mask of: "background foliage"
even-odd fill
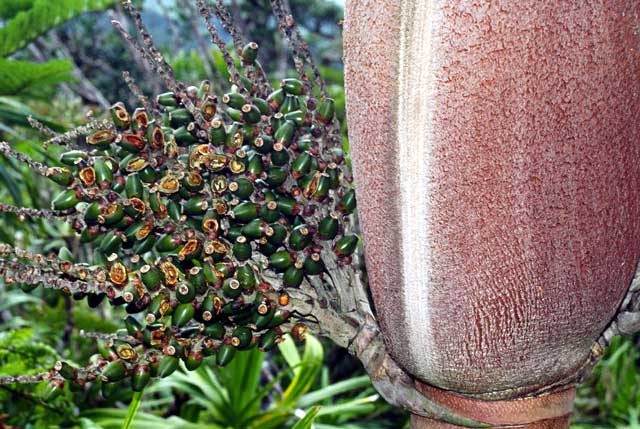
[[[31,115],[58,133],[100,115],[111,102],[121,100],[132,106],[133,98],[122,81],[121,71],[128,70],[147,94],[163,91],[158,81],[123,42],[109,24],[110,19],[129,22],[114,0],[1,0],[0,5],[0,140],[9,140],[16,149],[50,165],[57,165],[57,151],[39,144],[45,137],[29,127],[27,117]],[[254,351],[243,352],[225,369],[206,364],[188,374],[184,368],[146,389],[131,427],[143,429],[161,427],[190,428],[395,428],[407,426],[407,416],[381,401],[360,366],[346,352],[310,337],[304,346],[296,346],[292,339],[282,343],[277,351],[267,354]],[[120,327],[110,321],[122,319],[113,308],[92,309],[84,304],[71,305],[69,298],[49,289],[27,295],[18,288],[0,285],[0,376],[36,373],[51,368],[59,358],[85,364],[97,350],[95,342],[79,335],[81,331],[112,332]],[[76,427],[85,429],[120,428],[130,418],[129,403],[138,403],[129,390],[96,383],[81,391],[68,390],[51,404],[39,399],[43,386],[16,385],[0,386],[0,427]],[[580,390],[573,428],[640,428],[640,380],[638,338],[616,340],[589,381]],[[186,0],[144,3],[144,17],[156,40],[181,80],[196,83],[203,79],[224,80],[219,52],[211,48],[192,2]],[[342,8],[328,0],[290,0],[290,6],[318,62],[340,116],[344,117],[340,27]],[[268,75],[279,80],[293,67],[266,0],[233,0],[227,3],[245,34],[260,44]],[[47,253],[65,247],[83,252],[69,228],[62,223],[26,222],[6,213],[0,219],[0,240]],[[33,207],[47,207],[51,198],[46,183],[14,160],[0,158],[0,202]]]

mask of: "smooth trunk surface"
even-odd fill
[[[526,0],[485,2],[441,0],[355,0],[347,2],[344,36],[349,133],[368,273],[377,311],[392,357],[411,374],[433,385],[466,394],[507,398],[525,394],[568,378],[587,359],[592,345],[612,318],[634,274],[640,253],[640,3],[635,0],[587,1]]]

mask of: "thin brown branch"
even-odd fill
[[[150,115],[156,116],[159,111],[159,107],[155,101],[150,101],[148,97],[146,97],[131,75],[128,71],[123,71],[122,74],[124,80],[128,87],[131,92]]]
[[[113,128],[113,124],[111,120],[107,119],[101,120],[94,120],[82,126],[77,127],[67,132],[58,135],[42,143],[42,147],[46,148],[50,145],[65,145],[71,147],[79,147],[79,145],[75,144],[78,138],[85,137],[93,131],[100,130],[105,130]]]
[[[212,18],[212,9],[202,0],[196,0],[200,15],[204,18],[206,26],[210,34],[212,41],[220,50],[223,56],[223,59],[226,65],[231,78],[231,82],[237,86],[242,92],[247,90],[242,82],[240,75],[230,54],[222,38],[218,32],[214,24],[211,22]]]
[[[45,135],[50,138],[53,138],[57,136],[57,133],[39,121],[34,118],[32,117],[34,116],[29,115],[27,119],[30,125],[44,135]]]
[[[21,207],[0,203],[0,213],[15,213],[20,219],[31,218],[43,219],[51,221],[58,220],[62,220],[71,223],[79,221],[83,223],[82,219],[82,215],[75,212],[71,213],[46,209],[38,209],[25,207]]]
[[[177,97],[188,111],[193,115],[195,121],[201,128],[205,128],[204,119],[200,111],[194,104],[187,94],[185,86],[182,82],[178,81],[172,68],[167,62],[162,54],[156,47],[150,34],[142,20],[139,12],[135,7],[130,0],[125,0],[123,5],[133,19],[135,25],[143,41],[143,48],[148,54],[147,58],[153,62],[157,71],[169,89],[173,91]],[[118,29],[121,33],[125,30],[120,27]]]

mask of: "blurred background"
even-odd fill
[[[134,421],[130,422],[131,391],[126,385],[95,383],[82,389],[66,389],[62,396],[47,404],[41,400],[42,385],[0,385],[0,428],[159,428],[318,428],[407,428],[407,414],[389,406],[379,398],[359,363],[344,351],[327,342],[312,338],[300,347],[288,340],[272,353],[246,351],[225,368],[204,365],[194,372],[179,371],[147,388]],[[121,72],[128,71],[147,96],[166,91],[158,78],[114,29],[110,22],[115,19],[131,30],[132,24],[115,0],[0,0],[0,140],[48,165],[57,165],[60,148],[42,146],[46,136],[30,127],[27,118],[31,115],[57,133],[102,116],[112,103],[122,100],[131,108],[137,102],[124,83]],[[38,373],[52,367],[60,358],[83,364],[97,351],[96,342],[80,335],[81,330],[110,333],[120,328],[121,310],[102,306],[92,309],[57,292],[40,288],[28,295],[19,288],[0,284],[0,376]],[[135,1],[156,43],[183,82],[196,85],[207,78],[218,88],[226,88],[227,81],[220,52],[213,47],[193,0]],[[637,338],[617,339],[588,381],[580,388],[572,428],[640,428],[640,356]],[[287,0],[336,103],[339,117],[344,120],[344,105],[341,24],[344,2],[337,0]],[[270,78],[276,81],[293,73],[291,57],[266,0],[229,0],[224,2],[248,41],[260,43],[260,59]],[[0,218],[0,241],[46,253],[57,253],[61,247],[78,248],[78,240],[65,224],[23,220],[5,213]],[[39,208],[48,207],[53,187],[17,161],[0,157],[0,201],[9,204]]]

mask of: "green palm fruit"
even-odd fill
[[[245,45],[242,50],[241,56],[244,63],[249,65],[254,64],[257,57],[258,49],[259,48],[258,44],[254,42],[250,42]]]
[[[315,275],[319,274],[324,271],[324,264],[319,253],[313,253],[305,259],[304,264],[304,270],[305,274],[310,275]]]
[[[221,367],[226,365],[231,362],[236,353],[236,348],[229,344],[222,344],[219,348],[216,355],[216,364]]]
[[[212,144],[219,146],[225,144],[227,139],[227,135],[224,123],[220,118],[214,118],[211,123],[211,127],[209,131],[209,137]]]
[[[82,162],[86,162],[89,158],[87,152],[79,150],[72,150],[63,153],[60,157],[60,162],[66,165],[74,167]]]
[[[262,237],[266,232],[269,227],[269,225],[260,218],[256,218],[241,228],[241,232],[244,236],[252,239],[256,239]]]
[[[236,92],[224,94],[222,99],[223,103],[232,108],[238,110],[242,108],[242,106],[246,104],[245,98],[241,94]]]
[[[261,206],[260,209],[260,216],[265,222],[270,223],[276,222],[280,217],[280,212],[278,209],[278,203],[275,201],[269,201],[268,203]]]
[[[270,329],[261,335],[258,344],[260,350],[265,352],[271,350],[277,345],[277,341],[279,337],[278,331],[275,329]]]
[[[182,212],[187,215],[203,215],[207,211],[208,207],[208,202],[206,196],[195,196],[184,202],[182,206]]]
[[[71,189],[66,189],[68,190],[63,191],[56,196],[52,202],[52,210],[67,210],[73,208],[79,201],[75,190]]]
[[[183,126],[185,126],[192,122],[194,119],[190,112],[186,109],[182,108],[179,108],[169,112],[169,119],[170,123],[173,128],[177,128]]]
[[[278,89],[274,91],[268,96],[266,101],[267,101],[273,110],[278,110],[280,106],[284,101],[286,95],[283,89]]]
[[[251,257],[252,251],[252,247],[250,243],[245,236],[240,235],[236,238],[232,248],[233,254],[238,261],[243,261],[247,260]]]
[[[290,312],[286,310],[277,310],[274,314],[268,326],[268,328],[274,328],[279,326],[285,323],[289,320],[290,314]]]
[[[99,248],[104,254],[109,255],[116,252],[122,245],[123,241],[122,234],[112,231],[108,231],[104,236],[100,243]]]
[[[102,157],[96,157],[94,161],[95,181],[99,188],[106,189],[110,187],[113,182],[113,171],[110,165],[112,161],[108,161]]]
[[[55,365],[55,370],[64,378],[68,380],[76,380],[78,372],[76,367],[75,368],[68,363],[63,361],[58,361]]]
[[[288,251],[282,250],[284,251],[278,251],[273,254],[269,257],[269,266],[273,269],[280,272],[284,271],[288,268],[293,264],[293,259]]]
[[[284,184],[288,176],[288,172],[283,168],[279,168],[271,166],[268,171],[266,181],[269,186],[273,188],[276,188]]]
[[[196,294],[195,288],[192,284],[188,283],[181,283],[176,289],[176,296],[177,300],[181,303],[190,303],[195,298]]]
[[[303,267],[301,263],[297,263],[287,268],[283,275],[283,284],[287,287],[298,287],[302,282],[304,278],[304,270],[301,268]]]
[[[110,383],[119,381],[123,379],[127,374],[127,370],[125,365],[122,360],[114,360],[107,365],[102,371],[102,380]]]
[[[294,160],[291,167],[293,179],[297,179],[309,173],[312,164],[313,156],[307,152],[303,152]]]
[[[225,329],[223,324],[221,323],[214,323],[206,326],[204,330],[204,334],[205,334],[211,338],[216,339],[221,339],[224,337],[225,333]]]
[[[143,150],[146,145],[146,141],[140,136],[136,134],[130,133],[123,133],[118,143],[120,147],[129,152],[133,153],[137,153]]]
[[[271,118],[270,123],[273,130],[276,131],[285,123],[284,114],[280,112],[277,112],[271,116]]]
[[[233,208],[232,213],[233,219],[238,222],[247,223],[254,219],[258,216],[258,209],[255,203],[248,201],[239,204]]]
[[[182,214],[182,209],[180,205],[175,201],[170,199],[167,205],[167,211],[169,216],[172,220],[176,222],[180,222]]]
[[[252,182],[248,179],[243,177],[238,177],[234,182],[229,183],[228,188],[234,195],[241,199],[247,199],[253,194],[254,190],[254,186]]]
[[[264,167],[261,156],[254,155],[249,157],[247,166],[246,171],[252,175],[257,177],[261,175],[264,171]]]
[[[157,375],[159,378],[163,378],[167,377],[177,370],[179,363],[179,359],[175,356],[166,355],[161,358],[158,366]]]
[[[325,123],[329,123],[333,120],[335,113],[335,101],[330,98],[326,98],[321,100],[316,111],[316,116],[321,122]]]
[[[294,110],[284,115],[285,120],[294,122],[298,127],[302,127],[305,123],[306,117],[305,113],[300,110]]]
[[[264,241],[261,240],[259,246],[260,254],[261,252],[264,256],[269,257],[278,250],[278,247],[264,239]]]
[[[237,279],[232,278],[228,278],[224,280],[222,289],[224,294],[226,298],[234,299],[241,295],[242,291],[241,284]]]
[[[296,250],[302,250],[310,244],[312,240],[312,236],[307,226],[303,224],[295,227],[292,231],[289,237],[289,248]]]
[[[293,121],[285,120],[277,129],[274,135],[275,141],[281,143],[286,147],[290,144],[294,135],[296,129],[296,125]]]
[[[70,170],[64,167],[50,167],[47,171],[47,177],[54,181],[56,183],[63,186],[69,186],[73,181],[73,175]]]
[[[305,91],[304,83],[301,80],[293,78],[288,78],[281,81],[281,87],[286,93],[299,96],[303,94]]]
[[[134,336],[138,333],[142,331],[144,327],[143,326],[135,317],[131,316],[127,316],[125,319],[125,326],[129,335]]]
[[[356,202],[355,191],[354,189],[350,189],[340,200],[337,209],[343,213],[348,214],[352,214],[356,207]]]
[[[265,154],[270,153],[273,147],[273,137],[266,135],[260,135],[253,140],[253,146],[258,153]]]
[[[196,294],[204,294],[207,290],[207,280],[205,276],[204,271],[201,267],[195,266],[188,271],[188,282],[194,287]]]
[[[124,216],[124,210],[122,206],[118,204],[109,204],[101,209],[101,213],[98,217],[98,222],[103,225],[106,226],[114,225],[121,221]]]
[[[313,146],[313,142],[311,139],[307,138],[301,138],[297,140],[296,144],[296,148],[299,152],[303,153],[307,152],[311,150]],[[312,158],[312,160],[314,159],[316,158]]]
[[[293,216],[297,215],[300,211],[301,207],[295,199],[286,197],[279,197],[277,201],[277,206],[279,211],[283,214],[289,216]]]
[[[147,310],[148,311],[147,315],[145,319],[148,323],[153,323],[160,319],[164,315],[166,311],[170,306],[166,296],[161,293],[153,298]]]
[[[251,344],[253,336],[251,330],[246,327],[239,327],[234,330],[232,334],[232,338],[231,342],[233,346],[239,349],[243,349],[248,347]]]
[[[202,364],[203,358],[203,353],[199,351],[190,351],[184,360],[185,366],[187,369],[191,371],[196,369]]]
[[[182,146],[193,144],[199,140],[189,131],[188,126],[180,126],[173,131],[173,136],[178,144]]]
[[[190,303],[181,303],[176,307],[174,312],[172,316],[172,325],[178,327],[184,326],[193,319],[195,312],[193,305]]]
[[[283,102],[279,108],[279,112],[285,115],[290,112],[302,109],[301,108],[300,100],[298,96],[290,95],[286,95]]]
[[[249,264],[244,264],[246,265],[241,266],[236,269],[235,276],[238,281],[243,289],[249,289],[253,288],[256,284],[256,280],[254,271]]]
[[[271,225],[271,234],[266,238],[270,243],[274,245],[278,245],[282,244],[285,240],[287,236],[288,232],[286,227],[279,223],[275,223]]]
[[[255,319],[255,325],[257,330],[261,330],[267,327],[270,323],[274,315],[274,310],[270,308],[267,307],[266,313],[262,314],[258,314]]]
[[[334,252],[339,256],[348,256],[352,254],[355,250],[357,246],[358,241],[358,237],[354,235],[345,235],[336,241],[334,248]]]
[[[140,364],[134,367],[132,374],[132,378],[131,382],[132,390],[136,392],[141,392],[148,384],[150,380],[151,376],[151,369],[149,365]]]
[[[252,98],[252,102],[259,110],[261,114],[267,116],[272,114],[272,110],[271,107],[267,101],[261,98]]]
[[[88,145],[93,146],[100,149],[104,149],[109,148],[110,144],[114,142],[116,138],[116,134],[114,130],[100,130],[95,132],[87,137],[86,141]]]
[[[114,123],[118,128],[122,129],[126,129],[130,124],[131,118],[125,107],[124,103],[118,102],[111,106],[110,110],[112,119]]]
[[[156,237],[150,234],[147,237],[137,241],[136,242],[133,247],[134,254],[138,255],[142,255],[150,251],[153,247],[156,241]],[[140,229],[145,229],[146,226]]]
[[[161,105],[163,106],[170,107],[177,107],[178,105],[178,101],[173,92],[167,92],[165,93],[159,94],[156,98],[156,102]]]
[[[332,162],[332,163],[328,164],[324,172],[324,173],[328,175],[329,179],[329,185],[331,189],[337,189],[341,183],[340,172],[336,164]],[[355,199],[354,202],[355,204]],[[355,205],[354,208],[355,210]]]
[[[250,124],[255,124],[261,121],[261,113],[259,109],[254,105],[248,104],[244,104],[241,109],[242,114],[241,117],[244,121]]]
[[[274,144],[273,150],[270,157],[272,164],[278,166],[282,166],[288,163],[289,159],[289,154],[285,147],[280,143],[278,142]]]
[[[179,247],[182,242],[180,236],[176,234],[177,235],[171,234],[165,234],[159,238],[156,243],[155,247],[158,252],[170,252],[175,250]]]
[[[339,227],[339,223],[337,215],[333,214],[326,217],[321,220],[318,225],[318,236],[322,239],[327,240],[331,240],[335,238],[337,234]]]

